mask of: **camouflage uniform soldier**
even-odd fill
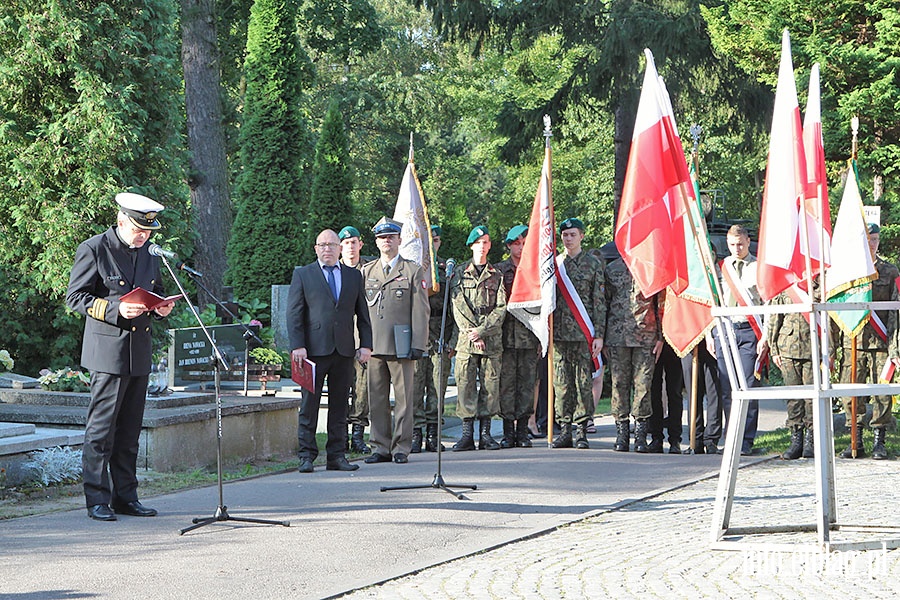
[[[362,364],[355,360],[355,380],[350,391],[350,408],[347,421],[351,432],[348,436],[349,449],[353,452],[363,454],[369,454],[370,450],[364,439],[364,432],[369,423],[369,414],[367,380],[367,363]],[[364,264],[375,259],[375,257],[359,255],[363,244],[359,231],[354,226],[346,226],[337,234],[341,244],[341,263],[346,266],[355,268],[361,271]]]
[[[892,318],[898,311],[875,311],[882,322],[888,328],[886,341],[876,334],[871,320],[857,337],[857,382],[878,383],[880,370],[889,357],[888,341],[895,338],[896,319]],[[878,277],[872,284],[872,301],[889,301],[898,299],[898,290],[895,282],[900,273],[897,267],[877,255],[880,238],[880,229],[877,224],[869,223],[868,228],[870,249],[874,258]],[[887,459],[887,452],[884,445],[887,426],[891,423],[892,417],[891,413],[892,399],[890,395],[869,397],[873,405],[873,412],[870,426],[873,430],[874,438],[872,458],[876,460]],[[841,382],[851,383],[852,366],[850,362],[852,338],[848,335],[841,333],[843,352],[841,374]],[[858,402],[857,421],[857,457],[864,457],[863,434],[865,410],[864,398],[860,398]],[[842,401],[848,427],[852,420],[851,400],[845,397]],[[853,458],[853,446],[848,446],[839,456],[843,458]],[[889,356],[897,356],[895,349]]]
[[[503,325],[503,351],[500,382],[500,410],[503,421],[504,435],[500,443],[501,448],[522,447],[531,447],[532,443],[528,434],[528,420],[533,411],[533,406],[537,368],[540,356],[539,343],[536,337],[521,321],[511,314],[507,313]],[[528,228],[524,225],[518,225],[510,229],[504,241],[510,252],[510,257],[495,266],[501,272],[506,293],[509,298]]]
[[[604,268],[600,261],[587,252],[582,251],[581,244],[584,237],[584,225],[580,219],[570,218],[562,222],[559,229],[565,251],[564,258],[557,257],[557,263],[564,269],[594,328],[593,338],[590,345],[571,308],[562,297],[558,299],[554,316],[553,342],[554,346],[553,367],[554,371],[555,417],[562,430],[552,443],[553,448],[569,448],[573,446],[572,423],[578,425],[574,445],[581,450],[589,447],[587,437],[588,419],[593,416],[594,406],[592,387],[593,357],[598,356],[603,347],[606,318],[606,303],[604,295]]]
[[[413,436],[412,453],[420,453],[422,446],[422,429],[425,428],[425,451],[436,452],[438,443],[437,435],[438,427],[438,404],[445,396],[450,364],[450,359],[453,355],[452,347],[447,341],[451,339],[454,325],[453,316],[449,306],[444,327],[444,352],[442,357],[438,352],[444,308],[444,287],[446,283],[446,260],[436,257],[439,291],[429,297],[430,311],[428,356],[423,357],[417,361],[413,387],[413,393],[415,400],[415,412]],[[432,225],[431,229],[435,257],[441,245],[441,226]]]
[[[771,357],[776,366],[781,370],[785,385],[813,384],[813,366],[811,358],[810,325],[802,313],[772,314],[768,324],[768,335]],[[782,455],[782,459],[793,460],[803,457],[810,458],[814,456],[813,422],[813,399],[788,399],[787,404],[787,425],[791,431],[791,445]],[[784,305],[794,303],[785,291],[771,300],[771,305]]]
[[[490,435],[491,417],[499,411],[500,374],[502,349],[501,330],[506,311],[506,295],[500,272],[486,261],[491,244],[486,226],[474,227],[466,242],[472,249],[473,257],[452,274],[450,291],[454,316],[458,330],[456,349],[456,378],[458,393],[458,413],[463,421],[463,434],[452,449],[456,451],[474,450],[474,421],[477,416],[480,422],[479,449],[499,450],[500,446]],[[479,381],[486,395],[486,407],[479,406],[476,388]]]
[[[635,452],[645,453],[649,451],[647,437],[652,410],[650,397],[656,357],[662,348],[658,300],[656,296],[649,298],[644,297],[623,260],[620,258],[609,263],[606,270],[605,289],[607,306],[606,345],[612,384],[612,410],[616,423],[617,436],[613,450],[625,452],[629,451],[629,412],[635,419]]]

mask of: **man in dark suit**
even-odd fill
[[[149,198],[137,194],[123,193],[115,196],[120,208],[116,226],[81,243],[77,249],[66,295],[66,306],[86,316],[81,365],[91,371],[91,402],[88,410],[83,448],[83,474],[84,490],[89,517],[103,521],[116,521],[116,513],[137,516],[154,516],[158,511],[143,506],[138,500],[136,470],[140,434],[152,357],[150,322],[151,315],[144,304],[122,301],[123,295],[138,287],[162,294],[159,259],[150,255],[146,244],[154,230],[160,227],[156,215],[165,208]],[[168,316],[174,303],[170,302],[155,309],[152,314],[158,318]]]
[[[321,392],[326,375],[328,379],[328,418],[326,451],[326,470],[354,471],[360,467],[346,460],[346,426],[349,392],[354,376],[354,357],[361,363],[367,362],[371,354],[372,336],[369,313],[365,300],[361,272],[353,268],[342,268],[339,263],[340,245],[338,235],[330,229],[321,231],[314,246],[318,261],[294,270],[288,298],[287,319],[293,361],[300,362],[307,358],[316,364],[315,394],[304,389],[299,415],[299,473],[313,472],[313,463],[318,454],[315,436]],[[359,339],[359,350],[354,335],[354,316]]]

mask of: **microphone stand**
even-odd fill
[[[223,481],[222,436],[221,369],[230,370],[228,364],[181,283],[175,274],[166,257],[160,255],[161,260],[172,277],[187,303],[189,308],[202,330],[213,351],[210,361],[214,364],[214,376],[216,403],[217,445],[217,468],[218,504],[215,514],[210,517],[192,519],[193,525],[180,530],[181,535],[214,522],[233,521],[251,523],[289,526],[290,522],[231,516],[224,504]],[[210,294],[209,290],[200,283],[195,273],[186,271],[193,281],[221,305],[220,301]]]
[[[380,492],[399,490],[426,489],[430,488],[442,490],[453,495],[458,499],[463,500],[469,499],[461,492],[453,491],[453,487],[474,490],[478,489],[476,485],[458,484],[446,484],[442,476],[442,455],[443,449],[442,436],[443,411],[445,392],[443,367],[444,361],[444,351],[447,311],[449,299],[449,284],[452,271],[452,266],[447,273],[444,288],[444,298],[440,334],[438,342],[438,351],[439,355],[438,366],[438,381],[441,385],[437,386],[439,394],[437,432],[437,471],[431,484],[405,486],[381,487]]]

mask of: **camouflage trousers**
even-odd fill
[[[438,404],[440,399],[445,397],[447,385],[451,364],[449,353],[445,350],[441,366],[440,355],[436,352],[429,356],[425,356],[417,360],[413,385],[414,411],[414,428],[422,428],[429,424],[438,424]],[[437,380],[440,376],[444,381]]]
[[[354,359],[355,371],[355,381],[350,391],[350,407],[347,420],[348,425],[361,425],[365,427],[369,426],[368,378],[367,364],[361,364]]]
[[[492,356],[457,352],[455,374],[458,393],[457,414],[460,418],[489,418],[499,413],[499,403],[501,356]]]
[[[785,385],[794,385],[811,384],[813,380],[812,361],[808,359],[797,359],[781,357],[782,364],[781,368],[783,379]],[[790,399],[786,401],[787,407],[787,417],[786,426],[791,427],[798,426],[811,427],[813,423],[813,399]]]
[[[557,423],[580,423],[591,417],[594,411],[594,403],[592,389],[592,377],[593,365],[587,341],[570,342],[566,341],[554,341],[553,346],[554,352],[553,359],[554,379],[553,383],[554,393],[554,410]]]
[[[888,353],[883,350],[857,350],[857,375],[856,380],[861,383],[879,383],[880,370],[888,359]],[[862,423],[866,412],[865,404],[867,400],[873,404],[873,412],[870,427],[875,428],[890,426],[892,419],[891,411],[892,405],[892,396],[885,396],[857,397],[857,423]],[[851,372],[850,349],[844,348],[844,355],[846,359],[842,361],[841,376],[841,382],[851,382]],[[846,397],[841,400],[848,424],[852,421],[851,398]]]
[[[611,410],[616,421],[629,421],[629,414],[638,420],[649,419],[652,413],[651,392],[655,360],[652,347],[635,347],[609,346],[607,352],[612,385]]]
[[[504,420],[516,420],[529,417],[533,412],[535,392],[535,386],[540,352],[540,348],[526,349],[509,348],[503,350],[500,380],[500,414]]]

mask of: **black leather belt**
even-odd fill
[[[746,321],[742,322],[734,322],[733,325],[735,329],[750,329],[751,327],[750,323]]]

